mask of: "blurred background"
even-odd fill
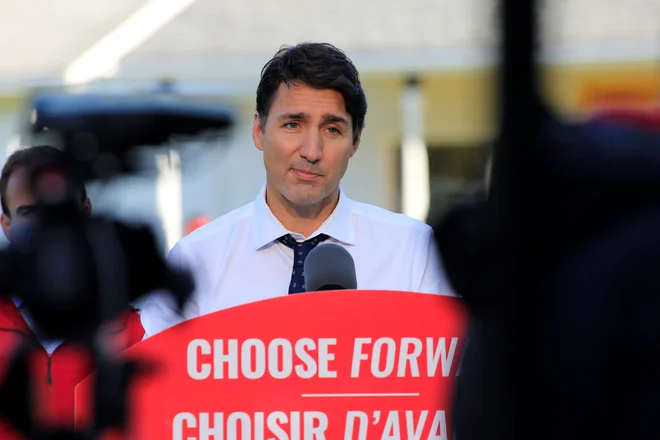
[[[495,2],[491,0],[277,0],[0,0],[0,157],[4,158],[26,142],[24,132],[31,111],[25,104],[36,93],[59,88],[79,93],[179,96],[187,100],[224,106],[236,117],[233,129],[221,138],[172,145],[171,150],[145,150],[141,158],[145,172],[103,184],[93,183],[88,190],[96,213],[106,213],[122,219],[146,222],[152,226],[165,252],[190,229],[197,217],[216,217],[253,200],[265,180],[260,152],[254,148],[250,134],[260,69],[281,46],[307,41],[327,41],[346,51],[360,71],[369,104],[366,127],[358,154],[353,158],[342,184],[351,198],[433,221],[455,203],[481,195],[490,145],[496,125],[494,109],[495,17]],[[544,87],[548,101],[566,115],[579,118],[602,106],[644,106],[657,103],[660,92],[660,0],[547,0],[542,12]]]

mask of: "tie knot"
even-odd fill
[[[293,250],[293,267],[291,281],[289,287],[289,294],[304,292],[305,291],[304,268],[304,263],[307,256],[318,244],[328,239],[329,236],[322,234],[303,242],[298,242],[290,235],[288,234],[277,239],[281,243],[282,243]]]
[[[325,234],[321,234],[311,239],[309,239],[303,242],[298,242],[289,234],[279,237],[278,241],[290,248],[293,249],[297,256],[305,256],[320,243],[328,239],[330,237]]]

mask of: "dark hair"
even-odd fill
[[[276,92],[282,83],[288,86],[292,84],[303,84],[318,89],[331,89],[340,93],[343,97],[347,111],[352,118],[353,130],[353,142],[357,141],[364,126],[367,109],[366,97],[360,81],[358,71],[352,62],[343,51],[328,43],[302,43],[295,46],[282,48],[275,55],[262,69],[260,82],[257,89],[256,108],[262,126],[264,125]]]
[[[10,178],[15,169],[23,167],[30,171],[42,165],[62,159],[63,152],[51,146],[35,146],[19,149],[9,156],[3,168],[0,177],[0,200],[4,214],[11,215],[6,201],[7,195],[7,186]],[[87,197],[86,189],[84,183],[81,179],[74,178],[74,182],[81,194],[81,200],[84,201]]]

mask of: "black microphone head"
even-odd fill
[[[354,261],[352,257],[348,251],[342,247],[336,244],[329,243],[319,245],[310,252],[305,260],[304,267],[306,292],[312,292],[330,290],[353,290],[357,289],[357,279]]]

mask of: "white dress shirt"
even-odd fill
[[[444,276],[431,228],[423,222],[370,205],[349,200],[341,189],[338,205],[328,219],[309,238],[288,231],[276,218],[265,202],[265,185],[255,201],[224,215],[194,231],[176,244],[168,255],[168,263],[176,268],[186,268],[192,272],[197,286],[181,317],[174,312],[174,301],[159,293],[153,293],[143,306],[141,316],[146,338],[185,320],[246,303],[278,297],[287,296],[293,268],[293,250],[276,240],[289,233],[299,242],[323,233],[330,237],[327,242],[336,243],[347,249],[354,259],[359,290],[395,290],[448,295],[454,295]]]

